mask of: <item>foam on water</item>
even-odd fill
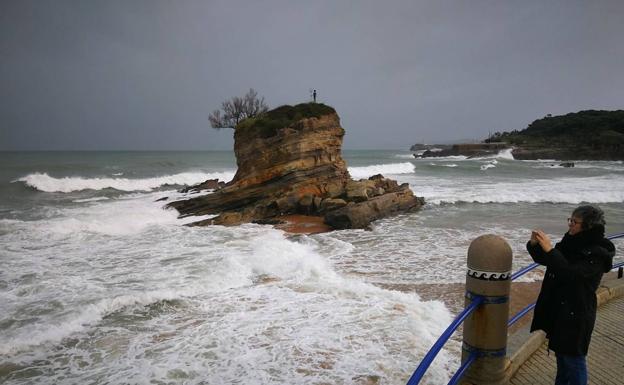
[[[414,155],[412,154],[395,154],[394,156],[395,158],[408,159],[414,159]]]
[[[9,288],[0,292],[2,314],[6,320],[19,319],[33,310],[41,315],[24,324],[16,324],[0,332],[3,342],[0,353],[19,365],[29,366],[36,359],[43,374],[35,379],[40,383],[80,382],[96,378],[140,383],[169,377],[173,382],[198,383],[208,377],[221,384],[235,381],[304,384],[314,380],[343,384],[352,383],[357,376],[377,376],[391,383],[404,381],[451,317],[442,302],[422,302],[416,294],[389,291],[338,272],[329,258],[349,255],[354,249],[351,243],[335,239],[320,243],[308,237],[291,240],[282,232],[266,226],[250,225],[233,228],[214,226],[205,228],[183,227],[175,212],[162,209],[162,202],[153,202],[167,193],[160,192],[87,203],[56,210],[52,217],[38,221],[2,220],[1,225],[10,229],[3,237],[2,255],[6,256]],[[435,363],[428,378],[431,383],[446,382],[459,347],[452,344]],[[176,301],[174,312],[160,311],[162,301]],[[60,302],[59,309],[50,313],[37,310],[52,302]],[[51,354],[74,363],[56,367]],[[37,266],[33,278],[22,278],[33,272],[32,266]],[[177,373],[180,361],[186,365]]]
[[[432,204],[467,202],[486,203],[516,203],[521,202],[538,203],[542,202],[578,204],[582,202],[605,203],[617,203],[624,202],[624,178],[618,175],[611,174],[596,177],[537,179],[500,180],[493,183],[489,180],[473,178],[469,179],[458,178],[454,179],[419,176],[408,176],[400,178],[400,182],[407,182],[417,187],[416,195],[425,197],[427,203]],[[488,168],[495,166],[487,164]]]
[[[218,179],[221,181],[230,181],[233,177],[235,172],[217,172],[213,173],[195,172],[185,172],[177,174],[150,178],[139,179],[117,178],[100,178],[68,177],[58,178],[52,177],[46,173],[34,173],[18,179],[13,182],[21,182],[40,191],[47,192],[58,192],[67,193],[75,191],[90,190],[100,190],[109,188],[124,191],[149,191],[165,185],[191,185],[200,183],[208,179]]]
[[[424,157],[420,158],[423,159],[442,160],[448,160],[459,161],[466,160],[470,159],[466,156],[461,155],[457,155],[455,156],[440,156]]]
[[[379,164],[360,167],[349,167],[348,170],[353,179],[358,179],[367,178],[374,175],[379,174],[385,175],[402,174],[409,174],[415,172],[415,167],[413,163],[409,162],[401,163]]]
[[[534,164],[495,157],[444,163],[444,157],[424,161],[417,171],[412,162],[380,164],[378,153],[369,166],[348,169],[356,179],[379,173],[397,175],[392,178],[412,185],[416,195],[426,197],[428,204],[420,212],[374,222],[371,231],[348,230],[310,236],[289,236],[266,225],[190,227],[182,225],[202,218],[178,219],[175,211],[162,209],[166,203],[189,195],[170,191],[126,194],[104,200],[94,199],[92,193],[74,194],[60,203],[51,199],[36,221],[11,213],[16,219],[0,218],[0,366],[7,361],[26,369],[0,380],[49,384],[80,383],[151,383],[158,382],[200,384],[209,378],[212,383],[308,384],[313,383],[349,384],[362,382],[403,383],[452,317],[442,302],[422,300],[414,288],[424,296],[427,284],[458,283],[465,281],[465,252],[472,239],[487,232],[508,238],[514,253],[514,272],[529,261],[524,245],[532,227],[545,217],[558,215],[565,205],[506,204],[510,202],[624,202],[624,181],[620,173],[573,170],[533,170]],[[428,384],[446,383],[460,361],[461,343],[452,340],[434,363],[424,382]],[[48,182],[32,181],[40,189],[100,189],[96,178],[49,178]],[[564,220],[546,231],[556,240],[565,224]],[[500,202],[504,205],[441,204],[445,202]],[[480,172],[480,165],[496,165],[496,172]],[[135,190],[145,179],[128,179]],[[107,178],[106,186],[121,178]],[[425,166],[430,162],[450,168]],[[198,182],[215,176],[203,174]],[[392,162],[394,153],[389,153],[385,161]],[[614,161],[603,165],[618,167]],[[168,196],[167,202],[155,201]]]
[[[73,202],[78,203],[94,202],[98,201],[107,200],[110,198],[106,197],[93,197],[95,198],[91,198],[79,199],[73,200]]]

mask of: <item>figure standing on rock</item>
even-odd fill
[[[596,292],[603,274],[612,270],[612,260],[615,253],[615,246],[604,237],[605,223],[603,211],[596,207],[587,205],[576,208],[568,220],[569,229],[561,241],[553,247],[550,238],[541,230],[534,230],[527,245],[527,249],[534,261],[547,267],[536,305],[531,330],[544,330],[549,341],[548,348],[556,353],[557,369],[555,385],[576,385],[587,384],[587,372],[586,357],[596,317]]]

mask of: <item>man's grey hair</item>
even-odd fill
[[[604,217],[604,212],[599,208],[595,206],[587,205],[577,207],[573,212],[571,216],[579,218],[583,221],[581,226],[583,230],[590,229],[598,225],[604,226],[606,223]]]

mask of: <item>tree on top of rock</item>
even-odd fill
[[[227,127],[229,128],[233,128],[244,119],[250,118],[267,111],[269,107],[265,102],[263,97],[258,98],[257,92],[252,88],[250,88],[249,92],[242,97],[233,97],[230,99],[222,102],[221,110],[214,110],[209,116],[209,120],[212,128],[218,129]]]

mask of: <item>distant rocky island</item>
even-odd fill
[[[249,222],[280,225],[294,215],[320,219],[328,229],[363,228],[375,220],[394,214],[416,210],[424,204],[423,198],[416,197],[407,184],[400,184],[379,174],[364,180],[352,180],[341,154],[341,148],[345,131],[340,125],[339,116],[333,108],[320,103],[304,103],[294,106],[282,106],[242,121],[236,125],[234,133],[234,150],[238,168],[233,180],[223,186],[214,181],[204,182],[204,186],[215,189],[213,193],[170,203],[169,207],[175,208],[182,216],[217,215],[210,219],[198,221],[192,225],[236,225]],[[188,191],[202,190],[202,186],[193,186]]]
[[[531,123],[526,129],[507,132],[497,132],[480,144],[460,144],[443,147],[433,145],[425,149],[413,147],[412,151],[420,151],[414,156],[421,157],[433,157],[457,155],[462,155],[470,157],[487,155],[507,148],[512,149],[512,154],[515,159],[529,160],[540,159],[575,160],[624,160],[624,110],[609,111],[599,110],[588,110],[559,116],[548,115]],[[420,147],[425,145],[414,145]]]
[[[410,151],[415,151],[414,157],[419,158],[457,156],[478,157],[496,154],[505,149],[511,148],[507,143],[467,143],[465,144],[443,145],[429,145],[417,144],[411,147]]]

